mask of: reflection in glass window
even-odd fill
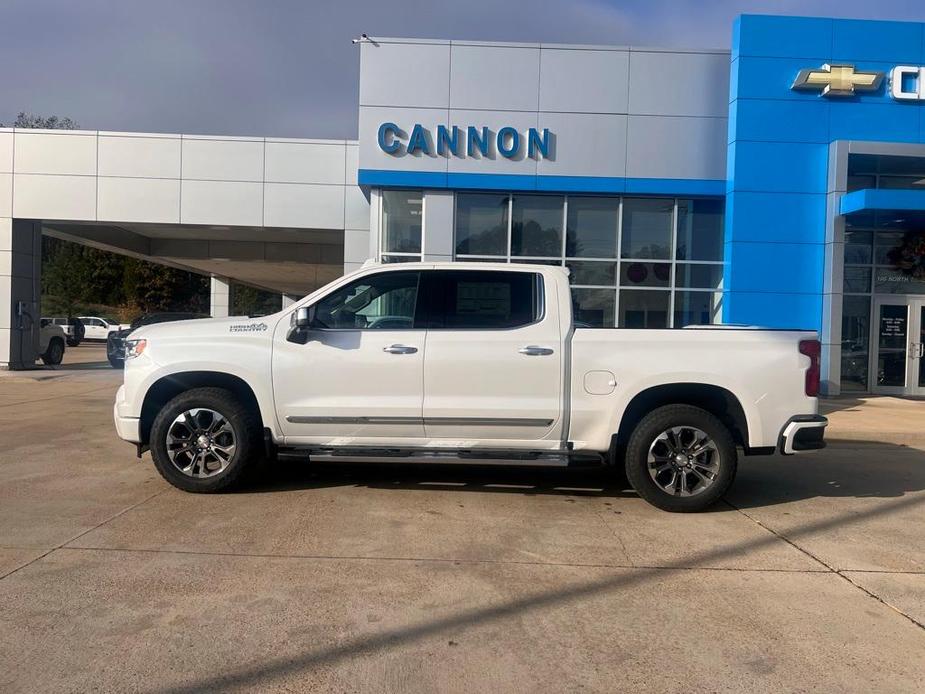
[[[687,288],[718,289],[722,288],[724,269],[722,265],[706,264],[693,264],[681,263],[676,266],[676,286]]]
[[[518,256],[561,257],[562,252],[562,229],[564,198],[557,196],[529,195],[514,195],[512,205],[511,246],[511,255]]]
[[[670,291],[622,290],[620,294],[619,311],[620,315],[619,326],[627,328],[664,328],[668,327]]]
[[[620,287],[668,287],[671,279],[671,263],[666,263],[620,262]]]
[[[364,277],[326,296],[316,304],[313,326],[322,329],[408,329],[413,328],[419,272],[402,272],[386,272]]]
[[[616,258],[616,251],[619,223],[620,206],[619,198],[597,197],[568,197],[566,257]]]
[[[442,314],[438,319],[438,327],[449,329],[506,329],[527,325],[537,320],[539,283],[535,274],[527,272],[480,271],[476,272],[438,272],[444,287],[445,305]]]
[[[851,293],[869,293],[871,284],[871,269],[868,267],[846,267],[844,270],[844,291]]]
[[[382,195],[382,227],[383,251],[387,253],[421,253],[422,229],[422,195],[421,191],[383,190]]]
[[[456,197],[456,254],[461,255],[484,255],[507,256],[508,248],[508,196],[504,194],[468,194],[458,193]]]
[[[724,225],[724,201],[715,199],[678,200],[678,226],[676,258],[680,260],[723,261]]]
[[[845,244],[844,262],[847,264],[870,264],[872,256],[872,233],[867,231],[846,231],[845,236],[846,246]]]
[[[615,309],[615,290],[609,289],[596,289],[572,288],[573,319],[576,327],[614,327]]]
[[[673,199],[646,198],[625,198],[623,204],[623,218],[621,258],[654,259],[671,259],[672,222],[674,205]]]
[[[617,263],[612,262],[570,261],[566,264],[570,271],[570,283],[574,285],[616,286],[616,277]]]
[[[844,296],[842,310],[841,361],[841,390],[865,391],[868,387],[868,369],[871,298],[862,296]]]
[[[679,291],[675,293],[674,318],[674,327],[683,327],[689,325],[707,325],[721,322],[722,304],[722,293],[695,291]]]

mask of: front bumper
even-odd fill
[[[782,430],[779,437],[778,448],[783,455],[790,455],[799,452],[823,449],[826,445],[824,434],[828,421],[826,417],[819,415],[798,415],[791,418]]]
[[[141,441],[140,432],[140,419],[137,417],[124,416],[122,413],[126,407],[126,403],[124,399],[124,385],[118,389],[113,409],[114,422],[117,434],[122,439],[134,443],[138,443]]]

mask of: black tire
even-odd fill
[[[626,473],[630,483],[637,493],[650,504],[668,512],[695,512],[704,510],[718,501],[727,492],[735,477],[737,466],[737,450],[729,430],[718,418],[703,409],[688,405],[659,406],[641,420],[632,433],[627,445],[625,460]],[[689,496],[680,496],[668,493],[650,476],[648,459],[650,448],[661,434],[675,427],[692,427],[700,430],[712,439],[718,459],[710,458],[717,466],[712,483],[697,493]],[[687,474],[686,480],[696,480],[692,472]]]
[[[60,365],[63,359],[65,348],[64,340],[58,337],[51,339],[46,349],[45,353],[41,355],[42,360],[45,365]]]
[[[228,490],[242,482],[250,471],[256,467],[263,457],[262,429],[258,414],[245,405],[230,391],[221,388],[203,387],[184,392],[170,400],[156,416],[151,429],[149,445],[155,465],[159,473],[172,485],[185,491],[199,493],[208,493]],[[212,476],[200,478],[190,476],[180,471],[171,460],[167,448],[167,436],[171,426],[182,413],[195,408],[206,408],[217,412],[228,421],[234,432],[236,447],[225,468]]]
[[[124,369],[124,364],[125,364],[124,360],[112,356],[108,356],[108,360],[112,368],[117,369]]]

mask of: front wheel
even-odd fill
[[[242,481],[248,471],[258,462],[261,455],[261,431],[258,417],[231,392],[220,388],[203,387],[187,391],[171,399],[156,416],[150,433],[150,447],[155,465],[162,476],[175,487],[192,492],[215,492],[228,489]]]
[[[669,405],[655,409],[641,420],[631,435],[626,450],[625,466],[628,479],[633,487],[642,498],[658,508],[673,512],[694,512],[704,510],[718,501],[733,483],[737,466],[737,451],[729,430],[718,418],[703,409],[687,405]]]
[[[65,349],[64,345],[64,341],[59,338],[51,339],[45,353],[41,356],[42,360],[45,365],[60,365],[63,359]]]

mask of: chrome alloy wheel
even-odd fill
[[[200,478],[212,477],[226,469],[236,449],[237,440],[235,432],[228,420],[217,411],[205,408],[194,408],[183,412],[170,424],[166,438],[167,453],[172,463],[180,472],[191,477]]]
[[[721,461],[717,446],[708,434],[697,428],[688,426],[677,426],[664,431],[655,438],[648,450],[647,466],[650,477],[660,489],[671,495],[685,497],[694,496],[703,492],[713,484],[719,474]]]

